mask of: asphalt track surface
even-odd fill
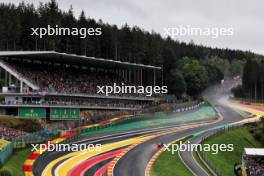
[[[123,140],[134,137],[161,131],[170,130],[174,128],[178,128],[184,125],[190,125],[194,123],[198,123],[202,121],[191,121],[188,123],[184,124],[180,124],[157,126],[141,129],[136,129],[127,131],[111,133],[112,134],[106,133],[91,135],[87,138],[87,136],[84,136],[76,141],[72,142],[74,143],[78,143],[78,144],[82,143],[89,144],[99,144],[97,143],[103,144],[110,143]],[[57,152],[50,152],[41,156],[36,162],[34,165],[33,170],[34,175],[38,176],[42,176],[42,172],[49,163],[55,159],[70,153],[71,152],[61,152],[55,151]],[[195,112],[197,110],[190,110],[192,111],[177,113],[176,116],[178,116],[183,115],[189,113]],[[59,163],[57,163],[54,169],[61,163],[60,161]],[[55,173],[54,171],[53,169],[53,173]]]
[[[79,143],[94,144],[98,143],[102,144],[111,143],[124,140],[130,138],[147,134],[151,134],[156,132],[165,131],[170,132],[165,134],[146,141],[140,144],[125,154],[117,163],[114,168],[114,176],[144,176],[146,167],[150,159],[157,151],[153,144],[162,143],[169,143],[175,140],[209,128],[223,124],[226,124],[234,122],[239,121],[244,118],[240,114],[226,106],[224,102],[215,101],[214,105],[215,105],[218,111],[224,118],[223,120],[217,123],[208,125],[204,122],[191,121],[188,123],[162,126],[158,126],[152,127],[145,129],[138,129],[130,131],[121,132],[117,132],[112,134],[106,134],[90,135],[89,138],[84,137],[73,143]],[[42,172],[49,163],[55,159],[63,156],[68,154],[70,152],[49,152],[49,153],[40,157],[34,165],[33,169],[34,175],[38,176],[43,175]],[[184,163],[191,169],[194,174],[199,176],[208,175],[200,167],[189,153],[182,154]],[[184,125],[192,127],[193,123],[203,124],[205,126],[196,127],[174,131],[172,130],[178,129]],[[57,163],[56,164],[52,171],[52,175],[55,175],[55,170],[64,160]]]
[[[237,110],[234,113],[234,109],[229,109],[231,108],[224,106],[229,102],[225,102],[227,101],[223,99],[220,99],[222,106],[221,105],[219,106],[218,104],[218,107],[223,116],[228,117],[233,117],[231,118],[225,118],[227,123],[231,123],[240,119],[242,120],[255,115],[257,119],[257,116],[263,116],[263,113],[260,111],[263,111],[263,108],[257,108],[256,107],[257,111],[253,110],[255,109],[251,107],[250,109],[244,108],[246,107],[242,108],[242,109],[246,110],[241,112],[242,111]],[[191,151],[180,151],[179,153],[180,157],[185,165],[187,166],[192,173],[193,175],[200,176],[208,176],[208,173],[198,164],[193,156]],[[197,144],[201,143],[202,139],[207,136],[214,132],[214,130],[212,130],[203,133],[189,140],[191,144]],[[240,112],[238,113],[242,115],[238,115],[236,112]],[[238,108],[241,109],[241,108],[242,107]]]
[[[188,168],[192,173],[193,175],[200,176],[208,176],[208,173],[198,164],[193,156],[193,155],[192,151],[180,151],[179,154],[181,159]],[[220,106],[219,108],[220,113],[221,113],[225,120],[223,122],[219,123],[219,125],[222,124],[230,123],[238,121],[244,119],[242,116],[233,110],[227,107],[224,108]],[[203,134],[189,140],[191,144],[199,144],[204,137],[215,131],[213,130],[203,133]],[[233,118],[228,118],[228,117],[232,117]]]
[[[148,163],[151,158],[156,152],[155,148],[152,148],[153,144],[162,143],[169,143],[175,140],[192,134],[209,128],[221,125],[239,121],[245,118],[241,116],[241,115],[232,109],[225,105],[225,101],[218,101],[220,100],[215,101],[215,105],[219,113],[223,116],[223,120],[219,122],[214,124],[201,127],[198,127],[194,129],[188,129],[181,131],[162,136],[153,139],[143,143],[134,148],[124,155],[117,163],[114,169],[114,176],[145,176],[145,171]],[[194,159],[191,152],[187,153],[189,152],[181,154],[186,165],[187,165],[194,175],[201,176],[208,175],[197,163]],[[196,138],[194,142],[198,142],[200,140]],[[222,97],[225,98],[227,97]]]

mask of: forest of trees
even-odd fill
[[[176,41],[169,38],[164,38],[158,33],[146,31],[135,26],[124,25],[119,28],[115,25],[111,25],[100,20],[98,21],[86,16],[85,12],[81,12],[78,18],[75,17],[73,8],[71,6],[68,11],[64,11],[60,10],[56,1],[52,0],[47,3],[40,3],[38,8],[31,4],[21,3],[17,6],[13,4],[0,3],[0,50],[4,51],[9,50],[55,50],[55,51],[96,57],[154,65],[163,67],[164,79],[164,84],[168,86],[170,93],[180,96],[186,93],[189,95],[196,96],[209,84],[219,82],[224,76],[234,76],[240,74],[245,59],[259,57],[263,57],[248,51],[212,48],[194,44],[193,42],[187,43]],[[83,39],[75,36],[46,36],[40,39],[38,36],[32,36],[30,28],[43,27],[47,27],[47,25],[65,27],[69,27],[102,28],[102,35],[98,36],[89,36]]]
[[[232,91],[235,96],[236,97],[240,98],[244,98],[252,100],[259,100],[263,101],[264,99],[264,60],[262,59],[251,59],[253,60],[248,60],[245,64],[243,72],[242,83],[242,85],[240,85],[232,89]]]

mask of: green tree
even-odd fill
[[[187,84],[187,92],[189,95],[196,96],[200,94],[206,87],[208,83],[208,76],[205,67],[196,60],[192,60],[191,62],[184,65],[182,71],[184,78]]]
[[[215,83],[220,83],[223,78],[224,80],[224,75],[218,67],[212,65],[206,64],[204,65],[205,67],[207,72],[208,78],[208,83],[214,84]]]
[[[259,66],[259,87],[260,91],[259,89],[260,94],[260,98],[263,102],[264,98],[264,60],[262,60]]]
[[[170,74],[167,79],[167,84],[170,85],[168,89],[170,94],[173,94],[180,98],[186,91],[186,83],[182,74],[179,70],[172,70],[170,73]]]
[[[243,72],[242,82],[244,90],[246,91],[247,97],[253,99],[257,99],[258,95],[257,91],[258,89],[259,71],[259,66],[257,62],[258,61],[252,60],[248,60],[245,65]]]
[[[229,73],[231,77],[239,76],[242,75],[243,69],[243,65],[244,67],[245,61],[243,60],[236,60],[238,59],[231,61],[229,69]]]

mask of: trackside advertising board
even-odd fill
[[[80,116],[80,109],[76,108],[51,108],[50,111],[50,120],[79,120]]]
[[[34,108],[30,107],[21,107],[23,108],[18,108],[18,116],[21,118],[46,118],[46,109],[44,108],[40,108],[36,107],[38,108],[32,107]]]

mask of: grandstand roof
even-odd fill
[[[264,156],[264,148],[246,148],[245,149],[244,148],[245,152],[246,155],[255,156]]]
[[[58,52],[54,51],[0,51],[0,57],[12,57],[25,59],[29,59],[43,61],[47,61],[58,62],[68,64],[75,64],[84,66],[87,65],[96,67],[111,68],[133,68],[152,69],[161,69],[161,67],[159,67],[148,65],[139,64],[119,61],[100,58],[90,57],[79,55],[63,53]]]

